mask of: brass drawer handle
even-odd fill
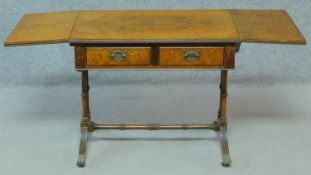
[[[192,62],[200,60],[200,58],[201,52],[199,51],[193,51],[185,50],[184,53],[184,59],[187,61]]]
[[[115,50],[111,52],[110,55],[110,59],[114,61],[121,62],[127,60],[128,56],[128,55],[126,51],[119,50]]]

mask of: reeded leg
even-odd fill
[[[79,154],[77,164],[80,167],[84,167],[85,165],[86,158],[86,154],[87,138],[87,132],[88,132],[86,127],[82,127],[84,128],[81,128],[81,134],[80,143]]]
[[[226,135],[227,131],[227,128],[225,127],[220,127],[221,142],[222,156],[223,159],[222,166],[229,167],[231,164],[231,160],[229,152],[228,144],[228,140]]]
[[[79,167],[83,167],[85,165],[86,157],[86,150],[87,146],[88,132],[93,130],[90,124],[91,123],[89,105],[89,97],[88,90],[89,92],[88,79],[88,71],[82,71],[82,91],[81,95],[82,99],[82,116],[80,125],[81,127],[81,135],[80,142],[79,155],[78,159],[77,164]]]
[[[222,70],[221,73],[220,93],[220,108],[218,114],[218,123],[220,131],[221,142],[222,156],[223,160],[222,165],[226,167],[229,167],[231,164],[231,160],[229,152],[228,141],[226,134],[227,134],[227,77],[228,71],[226,70]]]

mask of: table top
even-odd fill
[[[210,42],[223,43],[257,42],[262,43],[304,44],[306,41],[285,10],[95,10],[92,11],[78,11],[28,14],[24,15],[4,43],[7,46],[34,44],[62,43],[66,42],[73,43],[146,43],[206,43]]]

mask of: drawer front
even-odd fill
[[[222,66],[224,63],[224,48],[222,47],[161,47],[160,50],[160,65],[177,65],[175,66],[182,65],[193,65],[212,66]]]
[[[149,65],[150,63],[150,48],[146,47],[135,47],[137,48],[129,47],[126,48],[122,47],[98,47],[100,48],[93,47],[89,47],[91,48],[87,48],[87,66],[98,66],[125,65]]]

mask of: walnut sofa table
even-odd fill
[[[5,46],[13,46],[33,44],[45,44],[66,42],[75,47],[75,68],[82,73],[82,105],[81,136],[78,165],[84,167],[88,133],[98,129],[147,129],[151,130],[168,129],[210,129],[221,133],[221,145],[223,161],[222,166],[230,166],[231,162],[226,134],[227,122],[227,78],[228,70],[234,69],[235,59],[235,54],[239,49],[240,43],[245,42],[299,44],[306,44],[305,40],[286,12],[282,10],[129,10],[103,10],[101,11],[79,11],[33,14],[27,14],[22,18],[5,42]],[[221,71],[220,92],[220,105],[217,120],[210,124],[99,124],[92,121],[89,106],[89,94],[88,71],[97,70],[106,70],[109,69],[162,69],[213,69]]]

